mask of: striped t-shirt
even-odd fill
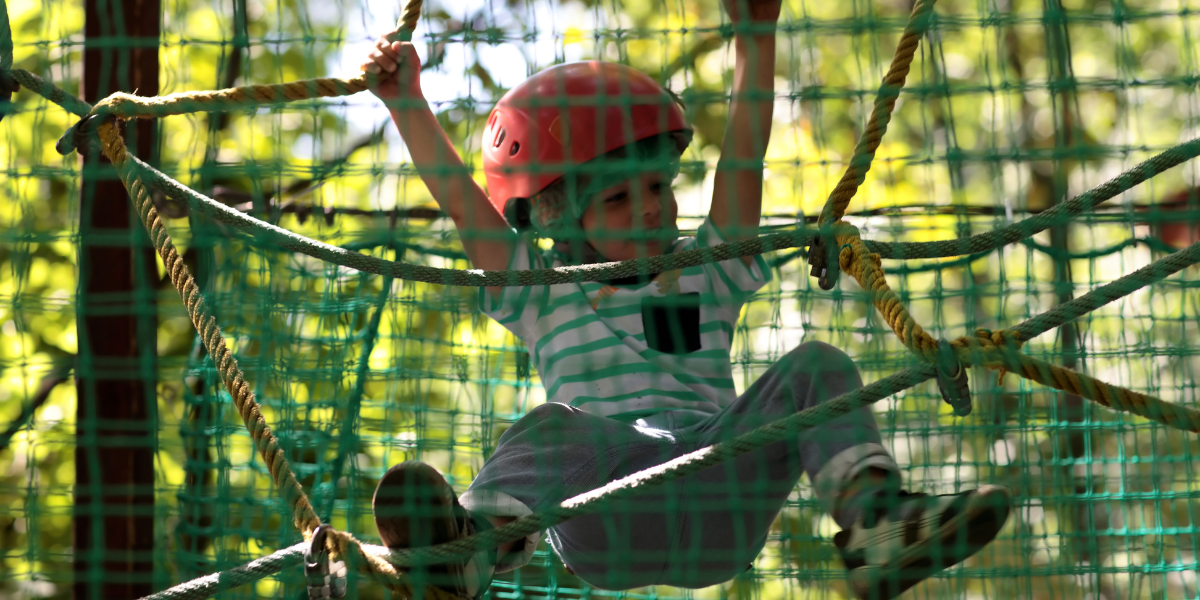
[[[748,268],[741,258],[666,272],[646,284],[614,285],[595,282],[526,287],[506,287],[498,299],[484,289],[479,290],[482,310],[526,343],[545,387],[547,400],[573,406],[595,415],[629,421],[664,410],[689,409],[713,414],[736,400],[731,368],[730,350],[734,328],[745,300],[771,279],[765,260],[756,255]],[[542,255],[526,244],[515,249],[510,269],[534,269],[564,266],[563,257],[553,250]],[[706,219],[694,237],[679,238],[670,252],[724,243],[716,228]]]

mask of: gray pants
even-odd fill
[[[650,489],[599,512],[565,522],[549,530],[550,543],[567,566],[584,581],[602,589],[626,589],[658,584],[697,589],[727,581],[747,569],[765,544],[769,528],[803,473],[808,473],[824,506],[844,528],[856,518],[853,498],[839,504],[838,496],[844,484],[868,466],[895,471],[895,464],[882,445],[873,413],[865,408],[682,479]],[[774,365],[729,407],[714,415],[678,410],[657,414],[632,425],[592,415],[562,404],[548,403],[529,412],[501,437],[497,450],[472,483],[471,490],[502,492],[520,501],[535,512],[628,475],[735,436],[859,388],[862,382],[852,359],[828,344],[810,341],[795,349]]]

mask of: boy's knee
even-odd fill
[[[578,410],[566,405],[556,402],[547,402],[531,410],[527,413],[526,418],[536,422],[560,420],[572,417]]]
[[[791,351],[780,360],[788,372],[795,373],[816,374],[857,373],[857,367],[849,356],[839,349],[829,344],[818,341],[810,341],[802,344]]]
[[[563,431],[566,426],[580,411],[564,404],[553,402],[548,402],[532,409],[509,428],[500,438],[500,443],[509,443],[520,437],[527,440],[529,436],[545,436],[546,432]]]

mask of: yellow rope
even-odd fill
[[[927,20],[932,17],[935,0],[918,0],[913,8],[912,13],[899,42],[891,65],[878,94],[865,130],[856,145],[849,165],[828,199],[818,220],[818,225],[826,225],[840,220],[870,168],[872,159],[881,142],[883,133],[898,98],[899,89],[903,87]]]
[[[278,84],[245,86],[212,91],[190,91],[154,97],[138,96],[122,92],[117,92],[101,100],[92,110],[93,114],[126,118],[153,118],[207,111],[248,109],[274,103],[283,103],[323,97],[335,97],[355,94],[369,89],[364,75],[353,79],[319,78]]]
[[[165,228],[143,183],[130,167],[127,148],[114,123],[107,120],[98,127],[103,152],[113,164],[130,195],[135,208],[164,264],[172,282],[178,291],[191,320],[209,355],[215,363],[241,417],[276,486],[292,513],[295,526],[307,537],[320,523],[306,495],[296,479],[276,438],[262,415],[253,393],[220,331],[216,321]]]

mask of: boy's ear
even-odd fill
[[[529,230],[532,226],[531,219],[531,205],[529,199],[525,198],[510,198],[505,206],[503,215],[507,222],[519,232],[524,232]]]

